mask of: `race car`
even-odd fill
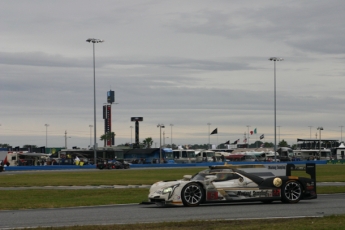
[[[193,176],[185,175],[183,179],[172,181],[161,181],[152,185],[148,196],[149,202],[162,206],[166,205],[197,206],[203,203],[228,202],[241,202],[260,201],[264,203],[270,203],[274,201],[281,201],[284,203],[296,203],[303,199],[317,199],[316,188],[315,163],[307,163],[303,169],[312,177],[310,178],[291,176],[291,170],[297,168],[292,164],[280,164],[277,166],[260,167],[264,170],[272,169],[269,173],[274,173],[273,169],[279,167],[285,171],[285,176],[274,176],[265,178],[255,175],[256,168],[261,168],[257,165],[247,165],[237,166],[233,165],[211,166],[209,168],[198,173]],[[263,175],[262,171],[257,173]],[[250,171],[251,173],[245,172]]]

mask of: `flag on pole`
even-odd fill
[[[254,129],[254,134],[257,134],[257,128]]]
[[[215,134],[217,134],[217,127],[215,130],[214,129],[210,135]]]
[[[263,139],[264,138],[264,134],[263,133],[260,137],[260,139]]]
[[[250,131],[250,134],[253,135],[253,131]]]

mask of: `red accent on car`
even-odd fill
[[[216,191],[209,191],[211,192],[207,192],[207,200],[218,200],[218,192]]]
[[[280,196],[281,192],[281,190],[279,189],[273,189],[272,195],[275,196]]]

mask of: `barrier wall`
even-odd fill
[[[328,159],[327,164],[344,164],[345,162],[345,160],[341,159],[343,160],[329,160]]]
[[[4,167],[4,171],[22,171],[53,170],[67,170],[76,169],[74,170],[83,169],[95,169],[95,165],[85,165],[81,166],[73,165],[48,165],[46,166],[14,166]],[[177,164],[173,163],[159,164],[133,164],[129,167],[134,168],[163,168],[186,167],[207,167],[213,165],[224,165],[224,162],[207,162],[203,163],[193,163]],[[276,162],[278,163],[272,162],[238,162],[232,161],[226,163],[236,165],[241,164],[284,164],[288,162]],[[292,163],[296,165],[310,163],[312,162],[318,165],[323,165],[329,163],[327,160],[320,160],[318,161],[293,161],[287,163]]]

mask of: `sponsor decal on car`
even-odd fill
[[[284,169],[285,170],[286,169],[286,165],[270,165],[266,168],[274,170],[280,169]]]
[[[240,196],[248,198],[265,197],[272,197],[273,195],[273,194],[272,190],[249,190],[251,191],[245,190],[240,190],[235,194],[238,196]]]

